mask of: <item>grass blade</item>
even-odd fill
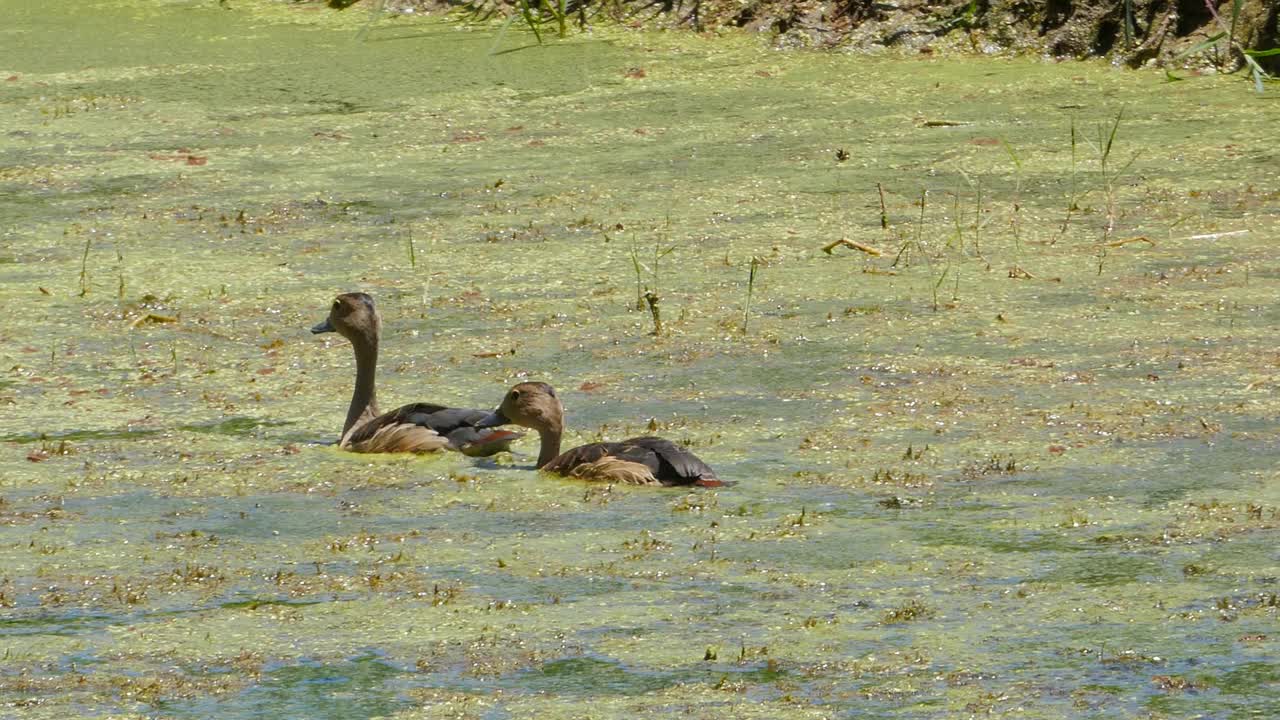
[[[543,44],[543,40],[539,29],[537,21],[527,0],[519,0],[519,4],[522,16],[529,28],[532,30],[539,45]]]
[[[1198,53],[1215,45],[1227,35],[1225,32],[1220,32],[1211,36],[1206,40],[1191,47],[1179,53],[1171,58],[1171,62],[1175,62],[1191,55]]]

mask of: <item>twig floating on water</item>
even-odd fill
[[[1148,244],[1148,246],[1154,247],[1156,243],[1146,236],[1135,236],[1133,237],[1126,238],[1115,240],[1105,244],[1109,247],[1118,248],[1132,243],[1143,242]]]
[[[852,248],[873,256],[879,257],[883,255],[882,251],[874,247],[843,238],[832,242],[822,248],[823,252],[830,255],[833,254],[834,248],[842,246]]]
[[[164,324],[177,322],[177,318],[173,316],[160,315],[152,313],[148,313],[139,317],[131,322],[129,328],[135,328],[145,323]]]

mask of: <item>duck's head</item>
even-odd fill
[[[314,334],[337,332],[353,343],[372,345],[376,346],[381,327],[381,320],[371,295],[361,292],[339,294],[331,305],[328,317],[310,330]]]
[[[515,424],[543,432],[549,431],[558,433],[563,431],[563,407],[552,386],[543,382],[524,382],[516,385],[509,390],[496,410],[478,423],[477,427],[490,427],[508,424]]]

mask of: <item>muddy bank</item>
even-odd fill
[[[1073,0],[973,0],[880,2],[873,0],[640,0],[610,4],[577,0],[566,5],[569,15],[584,23],[601,16],[628,23],[685,26],[704,31],[738,28],[775,35],[777,44],[788,47],[891,48],[970,51],[985,54],[1012,52],[1041,53],[1061,58],[1106,57],[1133,67],[1149,63],[1230,72],[1246,67],[1244,50],[1261,51],[1277,47],[1280,5],[1260,0],[1245,0],[1233,16],[1232,2],[1221,2],[1216,10],[1200,0],[1108,0],[1104,2],[1077,2]],[[461,3],[432,0],[385,0],[386,10],[416,12],[459,10],[484,16],[514,12],[517,5],[507,0],[475,0]],[[1274,74],[1280,66],[1280,57],[1257,57],[1258,64]],[[330,6],[352,6],[351,0],[330,0]],[[1219,40],[1197,50],[1216,36]]]

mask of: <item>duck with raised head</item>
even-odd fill
[[[540,451],[536,466],[541,470],[575,478],[643,485],[695,485],[712,487],[726,485],[709,466],[686,448],[662,438],[647,435],[616,442],[591,443],[560,452],[564,427],[564,410],[551,385],[541,382],[524,382],[512,387],[494,412],[477,423],[480,428],[514,424],[536,430],[540,436]]]
[[[428,403],[413,403],[383,414],[379,412],[376,399],[375,378],[381,327],[381,318],[371,296],[361,292],[339,294],[333,301],[327,319],[310,329],[313,334],[337,332],[350,342],[354,350],[356,366],[355,386],[339,442],[341,448],[355,452],[370,453],[410,452],[421,453],[450,449],[472,456],[486,456],[508,450],[511,443],[524,434],[476,425],[490,414],[485,410],[456,408]]]

